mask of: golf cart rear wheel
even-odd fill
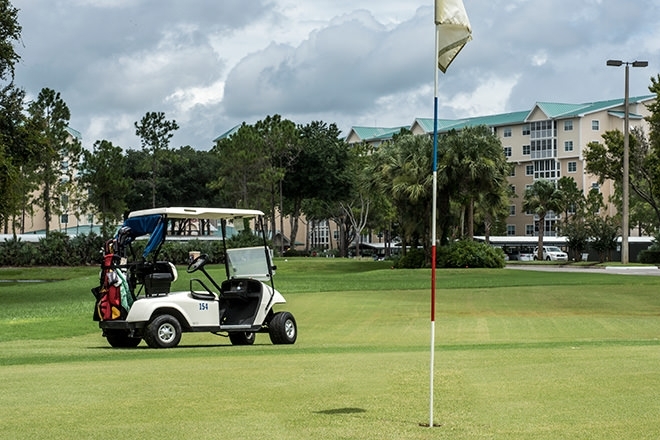
[[[137,338],[129,337],[128,332],[121,330],[114,330],[112,331],[106,330],[105,335],[108,342],[112,347],[117,348],[134,348],[138,346],[142,338]]]
[[[297,338],[297,324],[292,314],[288,312],[279,312],[274,314],[269,323],[269,334],[272,344],[294,344]]]
[[[178,320],[173,316],[166,314],[157,317],[148,324],[145,330],[145,342],[152,348],[172,348],[178,345],[180,341],[182,332],[181,326]]]
[[[256,336],[254,332],[229,332],[229,338],[233,346],[234,345],[253,345],[255,340]]]

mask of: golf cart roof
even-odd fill
[[[166,225],[169,219],[191,219],[214,220],[235,220],[265,215],[259,210],[219,208],[175,207],[162,207],[131,212],[116,235],[116,239],[123,244],[130,244],[135,238],[150,234],[149,239],[143,253],[145,259],[153,252],[155,258],[161,245],[165,240],[167,233]]]
[[[131,212],[128,217],[131,218],[155,215],[165,215],[169,218],[196,219],[221,219],[244,218],[248,218],[265,215],[261,211],[248,209],[216,208],[184,207],[163,207],[136,211]]]

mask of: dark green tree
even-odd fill
[[[538,251],[537,258],[543,261],[543,239],[545,231],[545,219],[547,214],[552,211],[557,212],[560,208],[560,195],[553,181],[545,180],[536,180],[530,187],[525,190],[523,204],[523,210],[534,213],[538,218]]]
[[[340,137],[341,133],[335,124],[330,124],[320,121],[314,121],[307,125],[297,127],[300,134],[299,148],[284,177],[282,184],[284,200],[282,212],[290,217],[292,240],[296,237],[299,225],[298,219],[302,213],[305,200],[313,200],[317,202],[307,205],[308,211],[304,213],[309,218],[319,217],[324,218],[330,218],[337,214],[338,203],[346,198],[350,185],[350,181],[347,176],[346,172],[348,165],[348,147]],[[324,213],[318,211],[323,205],[327,208]]]
[[[16,44],[20,41],[22,28],[18,21],[18,10],[7,0],[0,0],[0,80],[9,80],[8,84],[3,84],[0,99],[0,223],[7,233],[8,221],[18,215],[22,205],[22,196],[28,189],[23,187],[26,182],[22,167],[33,157],[23,135],[24,123],[23,104],[25,93],[13,85],[15,66],[20,60],[20,56],[16,51]],[[13,223],[15,233],[15,221]]]
[[[216,156],[219,163],[215,176],[210,185],[211,189],[219,193],[221,198],[233,207],[266,210],[269,204],[269,190],[266,186],[266,182],[262,180],[262,171],[266,166],[266,159],[265,152],[260,149],[262,145],[254,126],[243,123],[239,129],[230,137],[219,140],[210,152]]]
[[[125,151],[126,163],[126,176],[130,181],[130,186],[125,198],[128,212],[129,211],[153,208],[151,179],[152,175],[151,173],[152,165],[151,156],[146,150],[139,150],[129,149]],[[161,204],[160,199],[161,194],[157,191],[157,198],[156,202],[157,206]]]
[[[582,253],[587,249],[590,236],[587,220],[593,215],[586,211],[586,200],[583,193],[578,187],[576,182],[572,177],[564,176],[557,181],[557,190],[558,212],[562,212],[562,220],[558,228],[561,234],[566,237],[568,249],[573,253],[574,257],[578,262],[581,259]]]
[[[9,84],[2,91],[0,95],[0,220],[7,234],[8,222],[12,220],[13,233],[15,233],[17,224],[21,225],[21,233],[24,229],[24,221],[19,222],[13,221],[21,214],[25,215],[24,211],[29,207],[27,200],[29,194],[36,188],[32,177],[32,163],[35,158],[34,146],[28,139],[28,133],[26,127],[26,116],[24,112],[24,104],[25,92]]]
[[[263,120],[257,122],[254,127],[257,135],[258,150],[262,152],[264,157],[263,164],[260,174],[260,179],[269,191],[269,208],[270,228],[274,235],[276,229],[275,210],[277,206],[283,205],[283,181],[288,170],[290,170],[299,152],[300,145],[299,141],[300,135],[296,126],[293,122],[276,114],[272,116],[268,116]]]
[[[59,211],[55,203],[60,203],[58,185],[61,181],[61,169],[62,163],[70,158],[75,161],[81,150],[79,140],[72,136],[67,129],[70,116],[68,107],[58,92],[48,88],[43,88],[39,94],[37,99],[29,105],[28,135],[36,150],[36,162],[35,172],[41,192],[37,197],[36,202],[44,211],[46,234],[50,231],[51,216]]]
[[[189,146],[185,146],[168,152],[161,163],[161,173],[169,177],[160,181],[157,189],[158,193],[158,200],[162,200],[163,204],[171,206],[220,206],[225,204],[218,196],[218,192],[211,189],[210,184],[216,177],[217,171],[221,161],[218,156],[208,151],[198,151]]]
[[[135,122],[136,134],[140,138],[142,147],[150,156],[151,160],[151,174],[150,178],[152,207],[156,207],[156,193],[157,183],[161,176],[159,170],[159,164],[163,152],[167,152],[169,148],[169,141],[174,135],[174,133],[179,127],[175,120],[166,120],[164,112],[147,112],[140,122]]]
[[[88,192],[89,202],[93,208],[93,212],[100,218],[102,225],[102,235],[106,237],[110,235],[113,226],[119,222],[127,208],[125,200],[130,184],[130,180],[126,175],[126,159],[121,148],[106,140],[99,140],[94,143],[92,151],[85,150],[84,159],[81,165],[81,173],[80,182]]]
[[[20,41],[22,29],[18,21],[18,10],[13,6],[9,0],[0,0],[0,79],[4,80],[9,79],[14,80],[15,65],[20,61],[20,56],[15,49],[15,45]]]

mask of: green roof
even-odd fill
[[[73,137],[77,139],[82,139],[82,135],[79,131],[67,126],[66,129],[72,137]]]
[[[452,120],[446,119],[438,119],[438,132],[444,132],[454,129],[461,129],[465,127],[483,125],[494,127],[525,123],[535,108],[539,108],[550,119],[563,119],[583,116],[588,114],[619,107],[624,104],[624,98],[577,104],[545,102],[539,102],[530,110]],[[430,134],[433,130],[433,118],[418,118],[414,121],[426,132]],[[629,98],[629,103],[639,103],[653,99],[657,95],[643,95]],[[621,117],[625,116],[623,111],[610,110],[610,114]],[[642,115],[630,114],[630,118],[641,119]]]
[[[438,132],[445,132],[454,129],[459,130],[465,127],[482,125],[491,126],[498,126],[515,124],[524,122],[530,111],[515,112],[492,115],[467,118],[455,120],[438,119]],[[418,118],[414,121],[419,125],[427,132],[433,132],[433,118]]]
[[[242,125],[243,124],[238,124],[230,129],[223,133],[213,140],[214,143],[226,138],[230,137],[237,132]]]
[[[538,102],[537,105],[550,119],[558,119],[582,116],[587,114],[605,110],[624,105],[624,99],[614,99],[610,100],[600,101],[578,104]],[[655,98],[655,95],[641,95],[643,96],[632,97],[628,98],[630,103],[638,103]]]
[[[382,140],[391,139],[393,135],[399,133],[403,129],[410,129],[410,126],[386,127],[375,127],[353,126],[352,129],[362,141],[375,140]]]

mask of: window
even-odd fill
[[[522,134],[523,136],[527,136],[530,135],[530,125],[528,124],[524,125],[523,124],[522,130]]]
[[[591,186],[591,188],[597,191],[600,191],[600,186],[598,182],[593,182]]]
[[[526,165],[526,176],[530,176],[534,174],[534,166],[532,165]]]
[[[564,131],[572,131],[573,129],[573,121],[571,120],[566,120],[568,121],[564,121]]]
[[[515,216],[516,214],[516,206],[514,205],[510,205],[509,208],[509,216]]]
[[[504,155],[507,157],[511,157],[512,153],[512,148],[510,147],[504,147]]]
[[[544,121],[539,121],[530,123],[531,149],[530,147],[532,160],[533,159],[553,158],[557,156],[556,122],[556,121],[548,120]]]
[[[516,166],[512,164],[510,168],[510,172],[509,176],[511,177],[515,177],[516,175]]]
[[[560,177],[560,170],[558,162],[553,159],[548,159],[544,160],[539,160],[534,162],[534,179],[555,179]]]
[[[60,218],[60,222],[64,224],[68,224],[68,214],[62,214]]]
[[[528,236],[534,236],[534,225],[532,224],[526,224],[525,227],[525,234]]]
[[[507,127],[503,129],[503,137],[511,137],[512,135],[512,131],[510,127]]]
[[[507,236],[515,236],[516,234],[516,232],[515,225],[507,225]]]
[[[573,161],[572,162],[568,162],[568,171],[569,173],[573,173],[577,172],[577,162]]]
[[[564,151],[568,152],[573,151],[573,141],[565,141],[564,144]]]
[[[510,185],[509,187],[511,194],[516,194],[516,186],[514,185]]]
[[[531,153],[531,146],[529,145],[523,145],[522,148],[523,155],[530,155]]]
[[[592,130],[597,131],[599,130],[599,121],[597,120],[592,120]]]

